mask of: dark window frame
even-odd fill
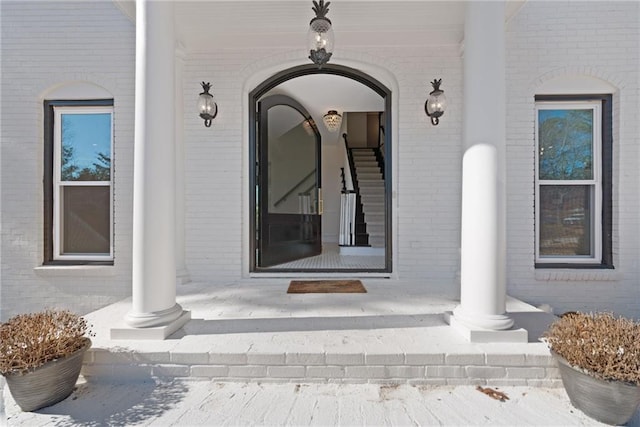
[[[614,269],[612,242],[612,208],[613,202],[612,198],[613,190],[613,109],[612,104],[613,96],[609,94],[583,94],[579,95],[535,95],[535,102],[599,101],[601,101],[601,129],[602,133],[601,154],[602,179],[601,183],[602,191],[602,210],[601,214],[602,228],[601,242],[602,246],[602,257],[600,263],[569,263],[535,262],[535,268],[605,269]],[[534,245],[538,245],[538,235]],[[535,217],[536,222],[541,218]],[[536,150],[539,148],[536,141]],[[539,191],[536,187],[535,192]]]
[[[43,201],[44,244],[43,265],[57,266],[70,265],[114,265],[114,260],[102,261],[66,260],[54,260],[54,241],[53,237],[54,227],[53,211],[54,205],[54,181],[53,177],[54,169],[54,116],[54,107],[63,106],[67,107],[114,106],[114,99],[94,99],[90,100],[45,100],[43,104],[44,106],[44,130]]]

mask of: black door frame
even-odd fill
[[[306,64],[287,69],[275,74],[260,84],[256,88],[249,92],[249,188],[249,207],[250,211],[249,220],[249,240],[250,260],[249,264],[250,272],[311,272],[311,270],[287,269],[259,269],[256,264],[257,234],[256,214],[256,178],[257,152],[256,148],[257,134],[257,102],[266,93],[280,84],[294,78],[308,75],[327,74],[340,76],[352,79],[370,88],[384,99],[385,107],[385,114],[384,129],[386,137],[384,146],[385,158],[385,267],[381,269],[368,269],[364,270],[350,269],[322,269],[321,272],[374,272],[391,273],[392,269],[392,196],[392,133],[392,107],[391,90],[374,78],[356,69],[340,65],[326,64],[319,68],[313,64]]]
[[[258,195],[260,212],[256,208],[256,213],[259,217],[259,240],[258,244],[260,255],[257,262],[262,265],[256,269],[271,269],[273,265],[321,254],[322,243],[321,226],[321,212],[313,214],[271,213],[269,207],[269,190],[266,184],[269,180],[269,167],[263,167],[259,169],[260,178],[258,182],[262,184]],[[258,102],[259,132],[261,144],[258,151],[258,165],[269,165],[268,113],[271,108],[277,106],[286,106],[297,111],[304,120],[312,120],[310,115],[304,106],[294,99],[286,95],[278,94],[265,97]],[[321,136],[316,126],[312,126],[315,143],[315,173],[317,196],[321,196]],[[282,235],[279,231],[285,228],[288,239],[273,242],[274,236]],[[297,230],[295,239],[291,239],[291,230]]]

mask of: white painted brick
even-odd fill
[[[229,374],[229,366],[204,365],[196,365],[191,367],[191,376],[196,377],[216,378],[227,377]]]
[[[525,354],[496,354],[486,353],[486,365],[503,366],[525,366]]]
[[[365,379],[384,378],[388,378],[389,376],[385,366],[346,366],[345,371],[345,378],[361,378]]]
[[[133,359],[132,352],[113,352],[109,351],[95,350],[93,354],[94,363],[99,364],[130,365],[133,363]]]
[[[458,366],[426,366],[426,377],[431,378],[461,378],[466,376],[466,372],[464,367]]]
[[[285,363],[288,365],[325,365],[325,355],[322,353],[286,353]]]
[[[208,362],[212,364],[226,365],[245,365],[247,362],[247,353],[210,353],[209,356]]]
[[[340,378],[344,377],[345,373],[345,366],[308,366],[306,369],[306,378]]]
[[[480,366],[467,366],[466,369],[466,374],[471,378],[480,378],[495,379],[505,377],[506,373],[506,369],[502,367]]]
[[[425,368],[417,366],[387,366],[387,371],[389,376],[393,378],[423,378],[425,375]]]
[[[267,376],[274,378],[304,378],[306,370],[304,366],[268,366],[267,369]]]
[[[181,352],[171,352],[170,357],[171,362],[177,364],[205,364],[209,362],[209,353]]]
[[[526,2],[506,25],[507,255],[509,293],[530,303],[551,303],[558,312],[574,309],[593,310],[602,309],[637,318],[640,308],[637,279],[640,275],[640,223],[636,220],[640,205],[640,159],[639,90],[638,2]],[[135,60],[135,25],[111,2],[81,2],[63,10],[60,2],[38,2],[36,15],[30,2],[2,2],[3,35],[2,96],[2,113],[2,228],[2,295],[0,319],[50,306],[65,306],[83,314],[131,295],[132,200]],[[419,280],[428,284],[424,292],[450,294],[458,292],[462,117],[459,101],[463,99],[463,63],[458,46],[417,49],[406,47],[344,46],[352,60],[380,66],[397,84],[395,117],[401,141],[395,141],[396,177],[397,255],[394,259],[394,273],[403,280]],[[538,86],[554,76],[581,74],[607,81],[619,89],[614,98],[614,248],[615,276],[608,272],[547,272],[542,280],[534,267],[534,145],[533,97]],[[114,199],[116,264],[110,277],[54,276],[47,272],[33,274],[42,257],[42,93],[68,80],[93,82],[112,93],[115,101]],[[231,281],[244,279],[243,260],[249,243],[242,240],[247,171],[243,88],[252,76],[268,68],[300,59],[299,52],[275,46],[268,52],[258,48],[241,50],[212,48],[209,52],[193,52],[185,56],[184,99],[189,100],[199,91],[198,82],[212,74],[221,111],[213,126],[205,129],[197,116],[185,108],[184,126],[186,185],[186,263],[193,281]],[[425,78],[425,70],[436,70],[445,77],[445,90],[452,103],[440,126],[432,127],[423,111]],[[406,355],[405,365],[428,365],[413,359]],[[216,201],[224,199],[224,210]]]
[[[483,354],[473,353],[466,354],[462,353],[459,354],[453,353],[445,355],[445,364],[450,365],[484,365],[485,361],[485,357]]]
[[[545,368],[525,367],[507,367],[506,372],[507,378],[514,379],[525,379],[546,378],[546,372]]]
[[[256,353],[248,352],[247,355],[247,363],[253,365],[285,365],[285,353]]]
[[[365,364],[370,365],[398,365],[403,364],[404,360],[404,354],[365,354]]]
[[[136,352],[131,354],[132,360],[133,362],[152,363],[162,363],[166,364],[171,361],[171,357],[169,352],[146,352],[140,353]]]
[[[152,375],[160,377],[188,377],[190,374],[190,370],[189,366],[181,365],[157,365],[152,367]]]
[[[527,354],[525,357],[525,362],[527,366],[538,366],[549,367],[556,366],[556,362],[551,355],[541,355]]]
[[[267,371],[267,366],[246,365],[241,366],[229,366],[229,377],[252,378],[259,378],[266,377]]]
[[[422,353],[423,354],[415,353],[417,354],[405,353],[405,365],[440,365],[444,364],[445,355],[436,353],[432,354]]]
[[[338,353],[327,353],[325,356],[325,360],[327,365],[364,365],[364,355],[361,353],[346,353],[342,354]]]

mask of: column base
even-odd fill
[[[528,331],[523,328],[514,327],[513,320],[505,316],[509,321],[502,324],[510,324],[509,329],[497,329],[485,328],[471,324],[461,319],[455,311],[453,312],[445,312],[444,316],[445,320],[448,324],[468,341],[474,343],[489,343],[493,342],[516,343],[528,343]]]
[[[181,316],[183,312],[182,307],[177,303],[173,306],[165,310],[150,312],[136,312],[133,310],[129,311],[125,316],[124,321],[130,326],[136,328],[142,328],[160,326],[167,324],[175,320]]]
[[[191,319],[191,311],[181,311],[179,317],[159,326],[143,327],[135,327],[124,324],[111,328],[110,333],[110,338],[114,340],[164,340],[183,326]]]

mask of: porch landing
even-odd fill
[[[125,300],[86,315],[95,333],[92,348],[86,356],[83,371],[85,377],[105,380],[128,381],[153,377],[187,377],[226,381],[281,382],[397,383],[443,385],[536,386],[552,387],[560,385],[559,374],[545,344],[538,341],[540,335],[553,320],[553,316],[515,299],[508,298],[507,309],[517,326],[529,330],[529,342],[516,344],[499,343],[471,344],[444,322],[444,313],[453,310],[458,301],[429,295],[427,285],[384,279],[362,279],[368,294],[286,294],[290,279],[261,279],[229,284],[195,283],[179,286],[177,302],[191,313],[191,321],[164,341],[110,340],[110,328],[121,326],[125,314],[130,308],[130,300]]]

